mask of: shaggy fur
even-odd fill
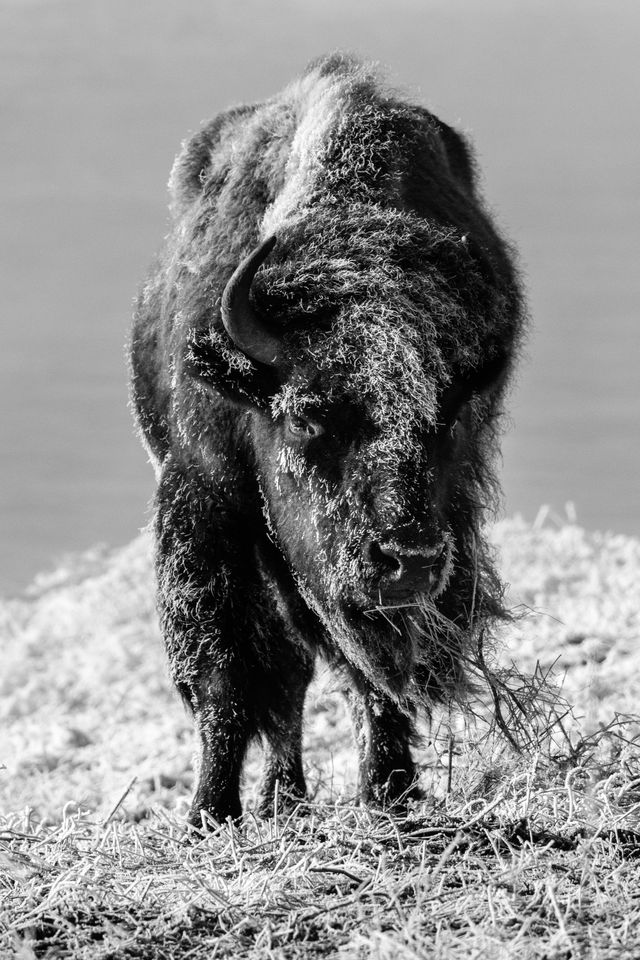
[[[409,794],[416,776],[411,751],[415,711],[464,688],[463,663],[480,629],[502,615],[501,592],[481,530],[484,513],[495,501],[494,461],[500,404],[524,321],[513,259],[479,200],[469,148],[460,136],[423,108],[390,93],[368,67],[338,55],[311,64],[304,75],[272,100],[224,112],[183,145],[170,179],[173,228],[137,303],[131,346],[132,396],[143,437],[157,468],[156,528],[159,604],[173,678],[195,717],[202,743],[200,778],[190,817],[199,823],[201,809],[218,819],[240,815],[239,780],[247,743],[260,734],[268,746],[262,805],[268,809],[277,779],[292,796],[304,796],[301,745],[302,704],[317,653],[343,671],[360,752],[362,798],[386,802]],[[278,243],[251,285],[255,308],[285,345],[286,362],[268,368],[240,352],[223,327],[219,308],[224,287],[239,262],[271,233]],[[385,591],[391,562],[385,549],[395,550],[409,569],[412,557],[435,556],[431,587],[408,584],[406,594]]]

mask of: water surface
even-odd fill
[[[354,2],[346,6],[334,0],[216,2],[205,0],[28,0],[0,0],[0,80],[3,148],[0,152],[0,259],[3,318],[0,360],[0,590],[14,590],[65,552],[101,541],[116,544],[129,540],[146,518],[153,476],[133,433],[127,408],[123,348],[133,295],[166,228],[166,178],[179,142],[201,122],[231,103],[262,98],[276,91],[313,56],[339,46],[387,62],[396,78],[440,115],[473,135],[482,165],[487,197],[522,253],[534,325],[511,406],[513,427],[504,445],[505,510],[533,517],[542,503],[562,512],[570,499],[584,525],[640,534],[640,473],[638,348],[640,132],[638,126],[640,8],[632,3],[558,2]]]

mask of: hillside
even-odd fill
[[[633,922],[639,896],[629,860],[639,853],[640,720],[634,716],[640,688],[640,614],[637,601],[640,541],[589,532],[575,525],[546,521],[532,527],[517,519],[496,524],[492,534],[517,620],[503,632],[501,660],[540,677],[552,666],[573,709],[552,731],[554,744],[519,759],[489,739],[465,746],[456,716],[440,716],[423,759],[428,800],[401,822],[353,806],[354,758],[344,708],[322,670],[309,694],[305,756],[314,803],[293,818],[261,822],[249,817],[242,832],[224,829],[209,840],[187,844],[182,825],[192,783],[192,728],[168,681],[154,610],[149,536],[145,533],[124,549],[78,556],[34,584],[26,596],[1,603],[0,616],[2,642],[0,772],[0,953],[22,957],[145,958],[230,956],[459,957],[635,957],[640,946]],[[245,789],[249,810],[259,757],[253,753]]]
[[[150,540],[146,532],[128,546],[110,553],[95,552],[75,557],[52,574],[40,577],[23,599],[7,601],[0,608],[3,668],[0,677],[3,732],[0,753],[0,810],[20,810],[29,804],[37,817],[57,818],[68,800],[102,811],[134,777],[138,778],[127,808],[156,803],[179,804],[191,781],[192,727],[168,680],[154,608]],[[640,608],[637,591],[640,574],[640,542],[631,538],[587,532],[576,525],[530,527],[517,519],[497,524],[493,531],[512,607],[525,616],[505,632],[502,660],[513,660],[521,671],[533,671],[537,660],[545,670],[552,666],[564,681],[563,690],[587,734],[617,713],[634,713],[640,700]],[[340,699],[331,693],[331,678],[322,670],[309,698],[307,759],[321,780],[331,776],[341,789],[353,781],[350,735]]]

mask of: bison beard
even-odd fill
[[[470,150],[460,136],[426,110],[399,98],[367,66],[337,54],[311,64],[303,76],[270,101],[227,111],[185,143],[171,174],[173,229],[138,299],[131,341],[132,398],[142,437],[158,473],[155,519],[159,609],[173,677],[197,724],[202,758],[190,820],[200,825],[203,811],[218,820],[241,815],[239,784],[247,744],[260,735],[267,749],[261,806],[270,809],[276,782],[291,799],[305,796],[301,741],[304,698],[318,654],[328,660],[343,678],[359,750],[361,798],[389,805],[417,795],[413,746],[417,710],[465,695],[465,665],[480,631],[503,614],[500,588],[482,532],[483,515],[495,502],[494,460],[501,400],[524,323],[513,257],[478,199]]]

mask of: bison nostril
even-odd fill
[[[376,541],[372,541],[369,545],[369,559],[376,567],[383,570],[385,576],[399,576],[402,570],[402,562],[397,551],[388,546],[382,546]]]
[[[404,547],[392,541],[388,542],[370,541],[367,546],[367,555],[376,572],[376,590],[386,598],[405,598],[419,593],[429,595],[438,589],[442,578],[446,551],[444,546],[432,547],[425,546],[420,549],[412,545]]]

